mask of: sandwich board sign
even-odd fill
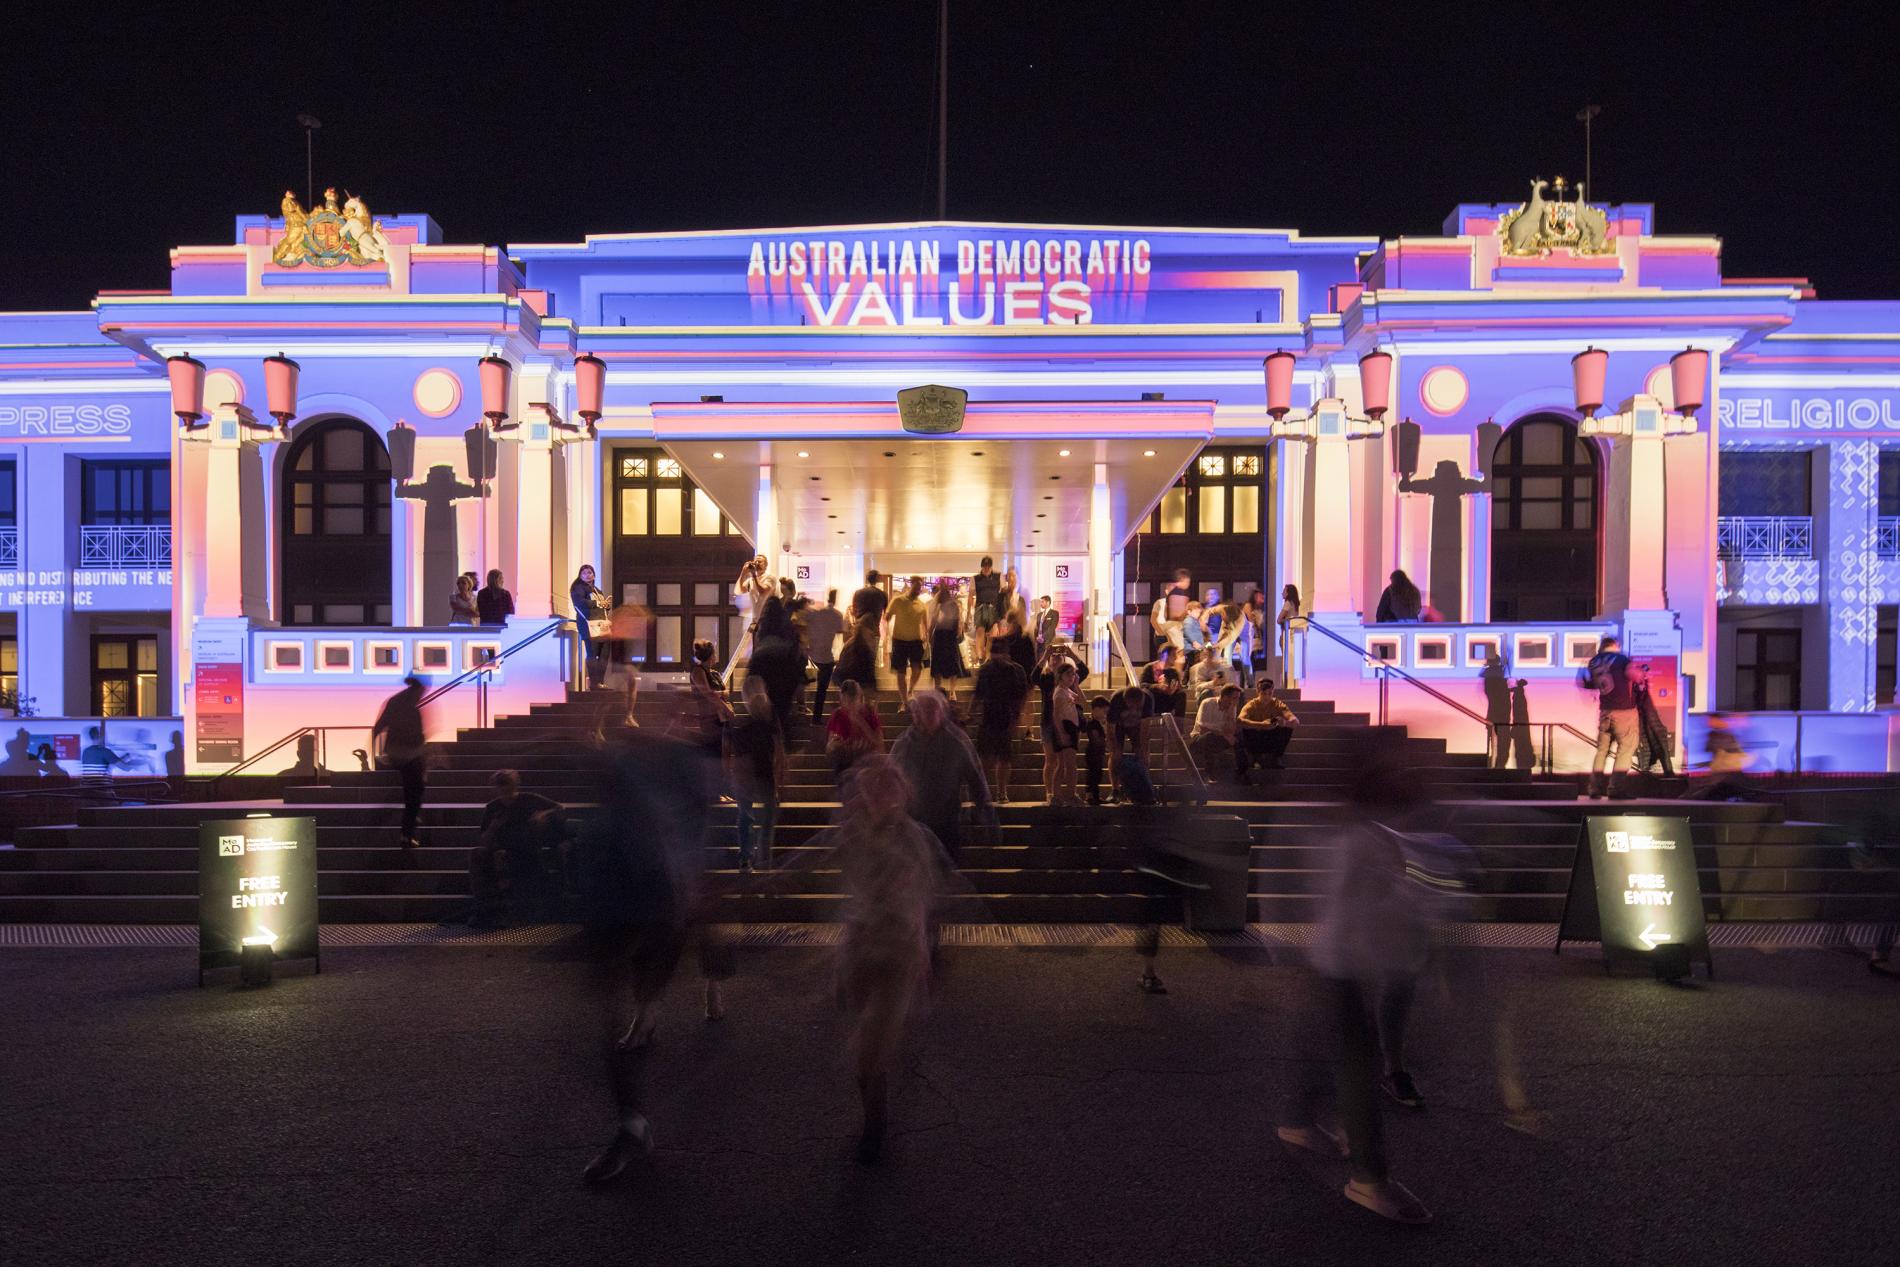
[[[1573,866],[1555,949],[1560,950],[1564,940],[1600,941],[1606,968],[1620,962],[1648,963],[1661,945],[1683,945],[1713,973],[1690,824],[1688,818],[1624,815],[1587,817]]]
[[[273,960],[311,959],[320,971],[315,820],[310,817],[256,817],[201,821],[199,849],[199,985],[208,970],[239,966],[245,946],[269,945]]]

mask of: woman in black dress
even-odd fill
[[[938,584],[929,606],[930,637],[930,669],[933,686],[953,702],[956,681],[967,675],[961,652],[963,634],[961,601],[947,581]]]

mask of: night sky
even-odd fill
[[[53,8],[7,32],[0,146],[13,182],[0,217],[7,310],[84,306],[97,289],[165,287],[168,246],[231,241],[233,215],[275,212],[283,189],[305,187],[301,110],[319,117],[314,179],[363,195],[374,213],[429,212],[452,242],[568,242],[590,232],[833,224],[927,218],[934,207],[935,1],[759,3],[498,8],[323,4],[123,8],[65,22]],[[1661,232],[1721,235],[1727,276],[1808,276],[1826,298],[1900,298],[1900,182],[1892,156],[1897,18],[1820,7],[1782,8],[1772,23],[1738,24],[1737,8],[1603,5],[1461,5],[1428,22],[1417,5],[1379,21],[1365,6],[1065,4],[952,0],[949,217],[970,220],[1296,228],[1309,234],[1435,234],[1455,203],[1522,200],[1530,176],[1583,177],[1582,104],[1598,103],[1592,199],[1655,203]]]

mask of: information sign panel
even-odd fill
[[[1558,950],[1565,940],[1600,941],[1607,966],[1620,960],[1644,962],[1662,945],[1682,945],[1712,969],[1690,824],[1687,818],[1624,815],[1587,817],[1573,867],[1557,940]]]
[[[200,912],[200,985],[206,970],[238,966],[245,945],[271,945],[274,959],[319,959],[316,836],[313,817],[257,817],[203,821],[200,825],[199,868]]]

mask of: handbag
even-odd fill
[[[609,622],[606,618],[588,619],[586,623],[589,638],[594,640],[603,639],[609,636]]]

